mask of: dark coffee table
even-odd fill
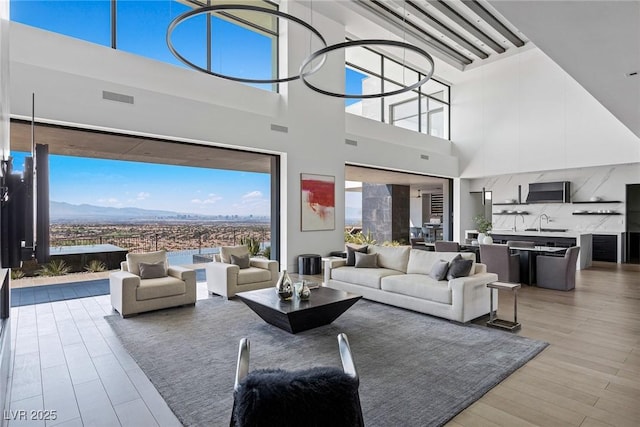
[[[275,288],[271,288],[237,293],[236,296],[240,299],[266,322],[271,324],[291,333],[295,333],[331,323],[359,300],[362,296],[326,287],[321,287],[311,291],[310,300],[304,301],[294,298],[288,301],[283,301],[278,297]]]

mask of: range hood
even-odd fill
[[[560,182],[529,183],[529,192],[526,201],[528,203],[570,203],[570,182],[566,181]]]

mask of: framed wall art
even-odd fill
[[[301,173],[301,231],[335,230],[335,176],[309,174]]]

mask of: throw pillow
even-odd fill
[[[355,266],[355,253],[357,252],[366,254],[367,252],[368,254],[368,246],[360,247],[362,248],[357,248],[349,246],[346,247],[347,251],[347,255],[346,266]]]
[[[355,252],[355,268],[378,268],[377,261],[377,254],[366,254],[359,252]]]
[[[165,268],[165,263],[161,261],[154,263],[146,263],[142,262],[138,264],[140,272],[140,279],[153,279],[157,278],[168,277]]]
[[[449,267],[449,263],[444,260],[439,260],[434,263],[429,274],[429,276],[438,281],[444,280],[446,278]]]
[[[161,250],[159,251],[143,253],[128,253],[126,256],[127,266],[127,270],[131,273],[139,276],[140,274],[139,263],[152,263],[165,262],[165,274],[166,276],[168,263],[167,259],[166,250]]]
[[[246,254],[241,256],[237,256],[233,254],[230,254],[230,256],[231,264],[235,264],[236,265],[241,269],[246,269],[250,267],[250,259],[249,254]]]
[[[220,257],[222,262],[230,265],[231,261],[230,255],[232,254],[236,256],[242,256],[249,253],[248,247],[245,245],[239,245],[235,246],[220,246]]]
[[[464,277],[468,276],[471,270],[474,261],[471,259],[463,259],[459,253],[450,263],[449,269],[447,275],[447,280],[456,279],[454,278]]]

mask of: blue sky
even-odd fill
[[[207,214],[269,215],[270,176],[262,174],[60,156],[51,156],[50,200],[79,204],[120,207],[128,206]],[[111,45],[109,0],[11,0],[10,9],[12,20],[107,46]],[[165,39],[168,25],[177,16],[190,8],[176,1],[133,0],[129,1],[119,0],[117,4],[117,47],[122,50],[182,67],[187,67],[169,52]],[[247,78],[271,79],[272,39],[215,17],[212,21],[212,70],[220,73]],[[206,15],[197,15],[177,26],[173,34],[174,46],[184,57],[206,69]],[[361,93],[361,82],[365,75],[353,70],[346,69],[346,93]],[[12,153],[16,158],[14,164],[17,170],[22,168],[24,153]],[[273,85],[254,85],[271,91]],[[347,106],[359,100],[345,100]]]
[[[121,207],[137,207],[147,209],[159,209],[180,212],[213,215],[241,215],[270,216],[270,178],[269,174],[143,163],[52,155],[50,159],[50,200],[75,204],[89,204],[98,206]],[[29,153],[13,152],[14,162],[14,172],[23,170],[24,159]]]

